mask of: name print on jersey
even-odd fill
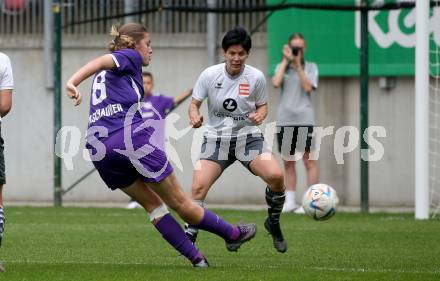
[[[116,104],[110,104],[103,108],[99,109],[98,109],[91,114],[89,116],[89,122],[90,124],[93,123],[98,120],[102,117],[104,116],[109,117],[116,113],[121,112],[123,111],[122,106],[122,105],[118,103]]]

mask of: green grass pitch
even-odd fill
[[[0,274],[0,280],[36,280],[40,281],[63,280],[69,281],[78,280],[155,280],[210,280],[314,280],[409,280],[440,280],[440,220],[414,221],[412,214],[375,214],[367,215],[339,213],[327,222],[316,222],[302,215],[287,214],[282,216],[282,224],[289,248],[286,254],[277,253],[272,246],[272,241],[264,229],[263,224],[266,215],[264,211],[246,211],[216,210],[221,216],[234,223],[241,221],[258,223],[257,237],[245,245],[236,253],[227,252],[222,239],[205,232],[201,232],[198,244],[212,266],[207,269],[195,269],[163,240],[148,221],[142,210],[87,208],[40,208],[6,207],[7,218],[6,233],[0,253],[0,260],[5,264],[6,272]]]

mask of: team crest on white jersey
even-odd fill
[[[249,84],[239,84],[239,93],[237,93],[241,96],[249,96],[250,92],[250,88]]]

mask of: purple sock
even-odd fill
[[[161,218],[158,223],[155,224],[156,229],[160,232],[165,240],[170,244],[179,252],[186,257],[193,263],[200,261],[204,257],[195,246],[191,242],[186,236],[183,230],[176,220],[169,214],[167,214]]]
[[[200,223],[194,226],[197,228],[208,231],[217,235],[221,237],[225,240],[234,240],[238,238],[240,234],[240,230],[236,227],[233,226],[225,221],[220,217],[212,212],[204,208],[204,215]]]

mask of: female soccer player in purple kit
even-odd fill
[[[82,81],[95,74],[91,91],[90,110],[86,146],[89,150],[94,165],[107,186],[112,190],[119,189],[137,201],[148,213],[151,221],[166,241],[184,256],[188,258],[195,267],[209,267],[206,259],[185,235],[181,227],[168,211],[166,205],[175,210],[182,219],[191,224],[224,238],[228,251],[235,251],[245,242],[253,238],[256,232],[256,224],[240,224],[234,227],[210,211],[197,205],[183,192],[164,151],[150,144],[149,141],[154,131],[151,127],[145,126],[142,121],[141,110],[141,102],[143,94],[142,79],[142,66],[149,65],[152,53],[150,36],[145,27],[136,23],[128,23],[119,28],[113,26],[111,34],[114,38],[109,44],[110,54],[106,54],[91,61],[78,70],[68,81],[66,86],[69,97],[75,101],[75,106],[80,104],[82,96],[77,87]]]

